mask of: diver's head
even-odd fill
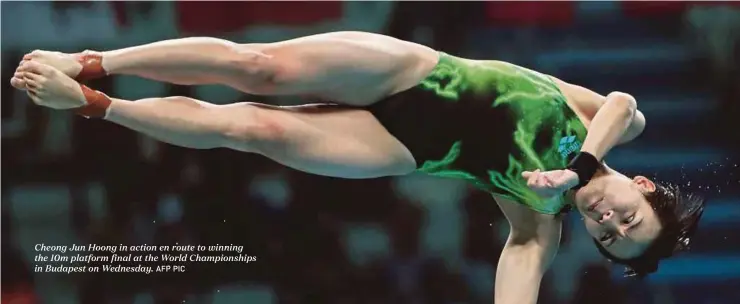
[[[660,260],[669,257],[675,252],[687,249],[690,238],[693,234],[703,210],[704,202],[701,198],[681,193],[677,187],[661,185],[642,176],[630,178],[605,167],[585,186],[575,193],[576,207],[583,216],[586,229],[593,238],[600,252],[612,262],[627,265],[627,275],[643,276],[656,271]]]

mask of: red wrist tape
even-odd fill
[[[107,73],[102,65],[102,54],[94,52],[89,52],[85,52],[76,54],[78,57],[78,62],[82,65],[82,69],[79,74],[75,78],[75,80],[80,81],[85,81],[103,77],[107,75]]]
[[[91,89],[84,85],[80,85],[86,101],[87,103],[85,106],[75,109],[75,112],[80,115],[90,118],[101,118],[105,117],[107,110],[110,106],[112,102],[108,96],[101,92]]]

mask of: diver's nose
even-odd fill
[[[614,211],[612,210],[608,210],[602,214],[600,219],[599,222],[600,223],[602,224],[609,221],[613,216],[614,215]]]

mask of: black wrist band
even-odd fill
[[[579,184],[575,186],[571,189],[579,189],[589,183],[589,182],[596,172],[600,166],[600,162],[596,157],[591,154],[587,152],[580,152],[571,161],[566,168],[569,170],[573,171],[578,175],[579,179]]]

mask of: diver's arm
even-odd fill
[[[624,97],[635,101],[632,97],[627,94],[615,92],[606,97],[591,90],[574,84],[568,83],[556,78],[553,78],[574,104],[577,109],[583,114],[589,125],[593,124],[599,111],[612,99],[616,97],[620,98]],[[617,144],[623,144],[631,141],[640,135],[644,129],[646,121],[644,116],[636,107],[636,103],[632,105],[635,106],[634,116],[629,126],[622,134]],[[622,97],[617,96],[622,95]]]
[[[606,101],[597,111],[590,124],[587,136],[582,146],[581,151],[590,153],[598,159],[603,159],[610,150],[619,143],[631,140],[639,135],[645,127],[645,118],[637,109],[637,102],[631,95],[619,92],[612,92],[606,97]]]
[[[646,120],[642,112],[638,109],[636,110],[631,122],[627,129],[623,134],[618,143],[619,144],[623,144],[631,141],[638,137],[644,131],[646,124]]]
[[[617,92],[612,92],[605,98],[587,89],[571,85],[571,96],[579,96],[572,99],[581,105],[581,109],[585,109],[584,114],[589,117],[592,112],[593,116],[588,127],[588,133],[580,151],[584,153],[578,155],[568,166],[566,170],[555,170],[540,172],[539,170],[522,172],[522,177],[528,180],[528,187],[541,197],[546,198],[557,196],[574,187],[588,182],[598,168],[599,161],[603,159],[610,150],[618,144],[630,141],[642,133],[645,126],[645,118],[637,109],[636,100],[628,94]]]
[[[498,203],[509,221],[511,229],[497,266],[494,293],[494,303],[501,304],[533,304],[537,303],[541,280],[556,254],[559,246],[562,223],[558,216],[540,214],[520,204],[503,199],[496,198]]]

